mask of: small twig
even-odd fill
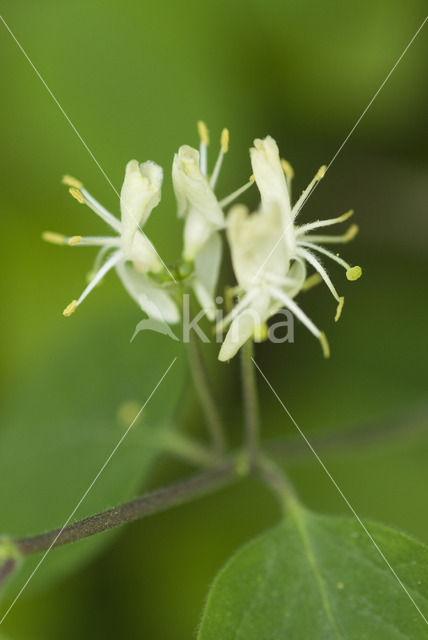
[[[281,508],[286,511],[293,505],[298,504],[298,497],[291,483],[285,473],[270,459],[265,456],[260,455],[257,461],[255,470],[267,486],[271,488],[280,501]]]
[[[322,434],[311,434],[311,442],[317,451],[325,453],[345,453],[350,449],[354,454],[356,450],[366,450],[368,445],[392,444],[397,441],[403,436],[407,437],[428,434],[428,406],[422,406],[407,416],[393,417],[387,421],[369,422],[349,430],[339,430]],[[263,450],[269,455],[279,459],[295,459],[312,455],[305,442],[301,439],[289,438],[279,438],[263,442]]]
[[[14,570],[17,563],[17,560],[13,558],[8,558],[3,564],[0,568],[0,588],[2,585],[13,571]]]
[[[118,526],[170,508],[217,489],[228,483],[236,476],[233,463],[229,463],[215,470],[211,470],[192,477],[167,488],[160,489],[127,502],[69,525],[62,530],[58,529],[34,536],[14,540],[15,544],[21,553],[25,555],[46,550],[52,545],[56,547],[82,539]]]
[[[251,468],[253,468],[259,451],[259,409],[258,402],[257,385],[253,361],[253,342],[250,338],[241,349],[241,370],[244,412],[246,447],[249,457],[249,463]]]
[[[205,365],[202,356],[198,340],[190,332],[190,337],[188,346],[188,350],[191,372],[198,397],[205,416],[206,421],[216,452],[221,453],[225,450],[226,442],[223,426],[223,423],[213,396]]]

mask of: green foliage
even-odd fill
[[[295,506],[290,516],[279,526],[262,535],[239,551],[219,574],[211,588],[197,640],[275,640],[280,638],[322,640],[375,638],[379,640],[406,639],[417,640],[427,637],[427,625],[357,521],[349,518],[321,516]],[[428,613],[428,548],[404,534],[378,524],[369,523],[367,528],[424,614]]]
[[[140,407],[145,403],[175,356],[180,353],[181,347],[166,337],[150,333],[139,335],[133,343],[128,343],[133,330],[132,323],[122,332],[117,326],[124,319],[111,317],[107,329],[83,320],[81,334],[78,326],[64,322],[64,346],[54,354],[45,354],[45,360],[40,362],[38,381],[20,379],[18,389],[11,389],[0,435],[0,501],[1,529],[9,536],[23,537],[62,526],[132,421]],[[133,497],[141,491],[152,462],[162,447],[162,439],[175,409],[182,387],[184,357],[179,357],[146,406],[141,417],[132,428],[74,516],[75,520],[108,508]],[[106,545],[112,534],[106,534],[55,550],[31,582],[30,589],[76,569]],[[10,594],[23,582],[40,556],[27,560],[17,580],[10,582]],[[132,400],[136,404],[119,420],[117,413],[124,400]],[[140,367],[141,352],[150,366]],[[58,378],[62,380],[61,387],[56,386]],[[121,365],[121,351],[126,354]],[[110,362],[117,363],[111,371]]]

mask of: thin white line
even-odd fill
[[[328,164],[326,169],[328,170],[336,159],[351,136],[369,109],[375,100],[406,53],[422,29],[428,19],[428,15],[423,21],[405,48],[375,93],[354,125]],[[319,186],[320,182],[318,181],[305,199],[301,207],[301,209],[318,186]]]
[[[156,385],[142,406],[133,420],[119,440],[108,457],[78,502],[54,539],[22,587],[1,619],[0,624],[1,625],[34,576],[61,535],[99,478],[124,440],[144,409],[147,405],[158,388],[178,358],[175,357],[161,377]]]
[[[311,444],[308,439],[299,426],[261,369],[254,359],[252,358],[253,363],[284,410],[287,414],[310,449],[321,466],[355,518],[374,546],[398,582],[401,587],[408,597],[426,624],[428,625],[427,619],[391,565],[381,549],[374,539],[365,525],[358,515],[353,507],[333,477],[320,457]]]
[[[81,142],[100,171],[111,187],[118,198],[120,199],[120,195],[108,176],[85,141],[84,140],[50,88],[39,71],[34,64],[4,19],[0,14],[0,18],[5,27],[32,68],[65,118]],[[171,272],[161,257],[152,243],[148,241],[155,251],[159,259],[167,272],[173,281],[176,282],[176,280]],[[138,222],[134,219],[138,228],[143,234],[146,237]]]
[[[326,171],[329,169],[363,118],[373,103],[408,50],[422,29],[428,19],[428,15],[423,21],[395,63],[379,87],[346,137],[328,164]],[[286,233],[282,233],[255,275],[254,280],[256,279],[265,265],[284,237]],[[303,202],[298,212],[300,212],[303,207],[311,196],[320,183],[320,181],[318,181],[309,193]]]
[[[34,64],[2,16],[0,14],[0,18],[11,36],[38,77],[61,112],[95,163],[117,196],[119,197],[119,194],[108,176],[99,163],[91,150],[80,134],[75,126],[63,108],[54,94],[49,87],[39,71]]]

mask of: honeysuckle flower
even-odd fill
[[[150,161],[140,164],[135,160],[131,160],[126,167],[125,176],[120,196],[121,220],[117,219],[89,194],[81,182],[67,175],[63,180],[68,187],[71,194],[80,203],[85,204],[108,224],[116,235],[91,237],[73,236],[69,237],[45,231],[43,238],[50,242],[72,246],[94,246],[101,247],[95,263],[94,272],[89,283],[78,299],[72,301],[62,313],[69,317],[94,288],[111,269],[115,268],[125,288],[131,296],[149,316],[171,324],[179,321],[177,306],[167,291],[168,285],[159,283],[161,274],[166,268],[155,248],[142,230],[152,210],[160,202],[163,172],[161,167]]]
[[[245,185],[219,202],[214,192],[224,157],[228,150],[229,142],[229,132],[224,128],[221,134],[220,149],[212,174],[208,177],[207,149],[209,142],[208,130],[204,122],[198,122],[200,141],[199,151],[187,145],[181,146],[174,157],[172,171],[173,184],[177,202],[177,213],[180,218],[184,218],[184,237],[183,258],[185,262],[194,263],[195,268],[192,279],[192,286],[200,304],[210,319],[214,319],[215,315],[214,294],[221,262],[222,246],[218,232],[225,227],[224,208],[252,184],[251,180]]]
[[[238,282],[237,292],[240,298],[233,310],[218,326],[219,332],[230,323],[231,327],[220,350],[219,360],[228,360],[235,354],[245,341],[252,337],[259,338],[266,332],[265,322],[283,306],[287,308],[319,339],[325,356],[329,356],[329,349],[325,334],[318,329],[293,299],[305,286],[308,263],[314,269],[327,286],[337,302],[335,321],[339,319],[345,299],[338,294],[326,270],[318,258],[318,253],[332,259],[346,269],[346,277],[351,281],[358,279],[362,272],[359,266],[352,267],[346,261],[324,248],[321,244],[349,242],[356,235],[358,228],[354,224],[342,236],[310,235],[310,231],[345,221],[353,214],[352,210],[339,217],[296,226],[295,219],[315,184],[325,175],[326,167],[322,167],[293,207],[289,195],[292,171],[287,162],[281,160],[276,142],[269,136],[262,140],[256,139],[250,152],[254,177],[261,195],[261,205],[259,211],[250,216],[246,208],[236,207],[230,212],[228,224],[228,236],[234,269]]]

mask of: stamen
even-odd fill
[[[303,246],[313,250],[317,251],[322,254],[325,255],[339,264],[348,271],[352,272],[351,273],[351,279],[354,274],[354,279],[358,279],[362,273],[361,267],[351,267],[351,265],[341,258],[330,251],[318,245],[306,241],[300,240],[297,245],[301,247]]]
[[[73,236],[68,239],[68,245],[71,246],[78,244],[80,244],[82,241],[82,237],[80,236]]]
[[[337,217],[330,219],[320,220],[302,225],[296,229],[296,235],[302,235],[311,230],[317,228],[329,226],[343,222],[350,218],[354,213],[352,209]]]
[[[337,307],[335,318],[335,322],[336,322],[340,319],[344,304],[345,299],[344,298],[343,296],[339,298],[339,303]]]
[[[355,238],[359,231],[359,226],[355,224],[350,226],[348,230],[342,235],[337,236],[331,235],[324,235],[326,236],[318,235],[306,235],[302,238],[308,240],[314,243],[336,244],[344,244],[349,242]]]
[[[85,200],[83,196],[81,191],[78,188],[74,187],[70,187],[69,190],[69,192],[79,203],[84,204],[85,202]]]
[[[223,153],[227,153],[229,148],[229,130],[226,128],[224,128],[221,133],[221,147],[223,151]]]
[[[214,189],[219,175],[223,160],[224,154],[228,152],[229,142],[229,130],[225,128],[221,134],[221,146],[216,162],[212,175],[209,182],[211,188]]]
[[[215,332],[218,334],[232,322],[251,302],[257,295],[257,291],[253,290],[250,290],[237,303],[233,308],[231,312],[224,317],[220,322],[218,322],[215,328]]]
[[[84,188],[81,189],[81,194],[84,198],[83,202],[102,219],[118,233],[121,234],[121,224],[119,220],[114,216],[106,209]]]
[[[86,237],[78,236],[73,236],[67,239],[67,244],[70,246],[82,245],[83,246],[95,246],[111,248],[120,246],[120,238],[115,236],[109,236],[105,237],[101,236]]]
[[[266,323],[262,323],[255,326],[253,331],[253,335],[254,341],[258,343],[266,341],[268,338],[268,327]]]
[[[326,284],[333,296],[336,300],[338,302],[338,306],[336,311],[335,322],[339,319],[343,306],[344,302],[344,298],[339,296],[336,289],[333,284],[328,274],[324,268],[314,256],[308,251],[304,249],[300,249],[298,252],[307,262],[313,266],[320,275]]]
[[[330,349],[329,344],[327,340],[327,338],[324,332],[321,332],[319,338],[323,353],[323,354],[325,358],[329,358],[330,356]]]
[[[68,175],[64,175],[62,179],[63,184],[64,184],[70,187],[73,187],[79,190],[83,188],[83,184],[78,180],[72,176]]]
[[[197,126],[200,139],[200,168],[203,175],[206,176],[207,174],[207,147],[209,143],[209,133],[207,127],[203,121],[198,121]]]
[[[318,272],[317,272],[308,277],[304,282],[302,286],[301,290],[305,292],[309,290],[323,281],[322,278]]]
[[[209,145],[209,132],[205,122],[201,121],[198,121],[197,124],[198,132],[201,142],[207,146]]]
[[[240,195],[253,185],[254,181],[254,176],[251,176],[249,181],[244,185],[231,194],[220,201],[219,204],[222,208],[228,205]]]
[[[359,279],[360,278],[362,274],[362,270],[360,266],[356,266],[349,268],[346,273],[346,276],[349,281],[355,281]]]
[[[294,177],[294,170],[290,163],[284,159],[281,159],[281,165],[287,180],[292,180]]]
[[[111,269],[124,257],[121,251],[116,251],[102,266],[84,290],[77,301],[73,301],[64,311],[63,314],[67,316],[74,312],[75,308],[83,302],[83,301],[92,290],[102,279],[107,273]]]
[[[72,315],[76,309],[78,305],[78,304],[77,300],[74,300],[64,309],[63,314],[66,317],[68,317]]]
[[[327,170],[327,165],[322,165],[306,189],[304,190],[292,209],[292,216],[296,217],[303,205],[307,198],[309,197],[310,193],[317,182],[318,182],[324,177]]]
[[[67,243],[67,238],[63,235],[58,233],[47,231],[46,231],[42,233],[42,239],[47,242],[58,245],[63,245]]]
[[[286,306],[308,329],[314,336],[321,340],[321,335],[323,335],[313,322],[309,318],[297,304],[287,294],[277,287],[271,286],[269,289],[273,297]]]

